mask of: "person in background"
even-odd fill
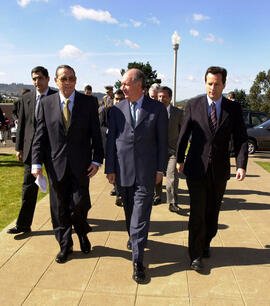
[[[106,95],[103,97],[103,101],[102,104],[104,107],[112,107],[114,103],[114,99],[113,86],[109,85],[107,86],[105,86]]]
[[[31,74],[32,79],[35,90],[27,92],[23,94],[19,103],[20,107],[15,149],[16,149],[16,155],[18,160],[24,162],[24,178],[22,188],[22,202],[20,211],[16,222],[16,226],[9,229],[7,233],[14,234],[31,232],[31,228],[36,204],[38,191],[38,187],[35,183],[35,178],[31,175],[32,150],[32,146],[34,135],[36,130],[37,116],[41,99],[48,95],[57,93],[48,86],[50,79],[47,69],[41,66],[37,66],[32,69]]]
[[[148,92],[149,97],[155,100],[158,100],[158,91],[160,87],[160,84],[156,83],[155,83],[151,85]]]
[[[232,91],[228,93],[227,98],[232,101],[235,102],[236,101],[235,97],[235,93]]]
[[[87,95],[93,97],[92,101],[93,101],[94,104],[95,102],[97,109],[99,106],[98,99],[97,97],[92,95],[92,87],[91,85],[87,85],[84,87],[84,91],[85,95]]]

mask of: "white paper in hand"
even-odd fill
[[[35,182],[39,187],[43,193],[46,193],[47,191],[47,182],[46,177],[42,175],[38,175],[35,181]]]

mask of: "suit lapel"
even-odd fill
[[[32,121],[35,122],[35,112],[36,96],[36,91],[33,91],[32,94],[31,98],[27,101],[27,102],[29,106],[29,113],[30,113],[32,117]]]
[[[122,111],[125,117],[127,123],[131,126],[132,126],[132,121],[130,109],[130,105],[128,100],[126,98],[125,101],[124,100]]]
[[[141,110],[140,110],[138,119],[136,123],[136,127],[134,128],[138,127],[143,120],[149,115],[149,104],[147,100],[147,98],[145,95],[142,103],[142,105]]]
[[[221,127],[221,125],[222,125],[229,115],[228,110],[227,112],[227,108],[226,106],[228,102],[226,101],[224,97],[223,96],[221,104],[221,108],[220,117],[219,117],[217,129]]]
[[[210,129],[209,123],[208,108],[208,104],[207,97],[206,95],[201,98],[201,107],[200,111],[202,115],[202,123],[204,127],[204,128],[212,137],[212,133]]]

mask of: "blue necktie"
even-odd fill
[[[131,105],[131,114],[132,118],[133,128],[135,128],[136,124],[136,108],[137,102],[132,102]]]

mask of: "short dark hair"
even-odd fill
[[[134,70],[134,75],[132,81],[135,82],[141,81],[142,83],[142,88],[144,89],[146,85],[146,79],[144,74],[141,70],[136,68],[132,68],[132,69],[127,70],[125,73],[131,70]]]
[[[84,87],[84,91],[88,90],[92,91],[92,86],[91,85],[87,85]]]
[[[221,74],[222,76],[222,81],[224,85],[226,83],[227,71],[226,69],[221,67],[216,66],[212,66],[208,68],[205,74],[205,83],[207,79],[207,75],[210,73],[215,75],[216,74]]]
[[[170,98],[171,96],[172,98],[172,92],[171,88],[170,88],[166,86],[162,86],[158,89],[158,93],[162,91],[167,91]]]
[[[236,95],[235,97],[235,93],[236,92],[232,91],[228,93],[228,97],[229,96],[234,99],[235,99]]]
[[[67,65],[61,65],[57,67],[56,70],[55,77],[58,78],[58,70],[62,69],[62,68],[71,70],[73,73],[75,77],[76,75],[74,70],[71,66]]]
[[[124,95],[123,91],[121,89],[117,89],[114,94],[117,95]]]
[[[21,95],[25,95],[24,94],[31,91],[30,89],[26,88],[22,88],[21,93]]]
[[[47,79],[49,77],[48,70],[45,68],[41,66],[38,66],[34,67],[31,71],[31,75],[34,73],[39,73],[39,72],[43,74],[43,77],[44,75]]]

